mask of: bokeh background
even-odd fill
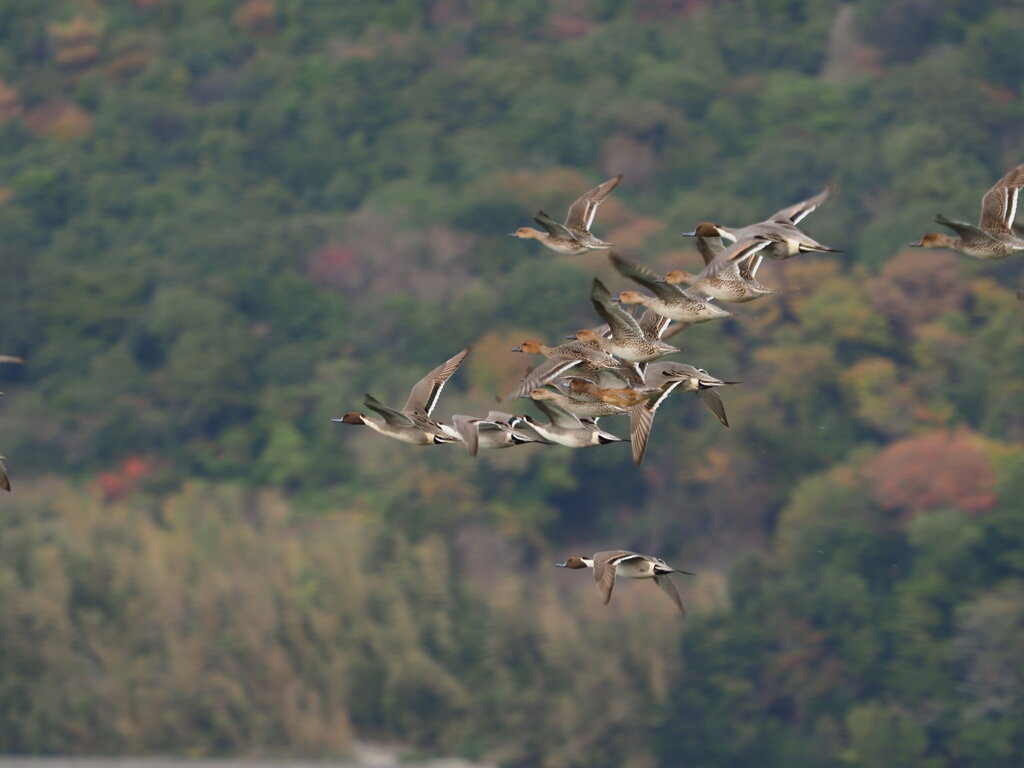
[[[0,442],[15,489],[0,499],[0,753],[343,756],[358,737],[399,741],[427,754],[457,754],[513,766],[666,767],[682,766],[1018,766],[1024,750],[1024,311],[1021,257],[986,264],[949,252],[908,249],[939,213],[973,222],[984,190],[1024,158],[1024,7],[994,0],[515,0],[351,0],[4,0],[0,19],[0,353],[25,356],[25,366],[0,366]],[[472,458],[457,445],[418,449],[328,420],[360,407],[364,391],[399,405],[416,379],[469,343],[475,351],[445,390],[437,415],[487,412],[528,363],[509,349],[530,336],[555,341],[597,321],[586,295],[593,275],[625,289],[600,251],[571,259],[504,236],[542,207],[558,216],[581,191],[621,171],[626,179],[599,211],[595,232],[652,269],[695,268],[700,259],[681,233],[705,218],[742,226],[838,181],[840,193],[802,223],[813,236],[844,251],[765,265],[759,276],[782,293],[736,309],[735,318],[687,329],[680,358],[740,384],[724,394],[732,426],[726,430],[689,394],[662,406],[643,467],[632,466],[627,443],[582,452],[534,445]],[[627,582],[604,609],[587,575],[552,568],[567,555],[621,547],[653,552],[699,575],[677,579],[691,614],[681,621],[656,588]]]

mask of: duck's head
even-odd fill
[[[531,391],[530,394],[531,399],[538,400],[552,400],[557,399],[557,394],[547,389],[539,388]]]
[[[673,270],[666,273],[664,277],[664,282],[675,285],[682,284],[690,284],[696,276],[691,273],[681,270]]]
[[[596,385],[591,382],[581,378],[570,378],[568,384],[569,392],[573,394],[583,394],[588,393],[594,390]]]
[[[519,347],[514,348],[510,351],[525,353],[526,354],[541,354],[544,346],[543,343],[537,340],[530,339],[522,342]]]
[[[592,343],[596,343],[600,337],[598,335],[593,329],[581,329],[576,332],[575,337],[578,341]]]
[[[954,238],[948,235],[941,233],[927,233],[921,237],[920,241],[909,243],[909,247],[937,248],[948,247],[951,242]]]
[[[529,227],[521,227],[508,234],[509,237],[512,237],[524,239],[536,239],[541,233],[534,229]]]
[[[365,416],[361,413],[357,412],[349,412],[345,414],[339,419],[331,419],[335,422],[356,425],[364,425]]]
[[[623,290],[619,296],[619,302],[623,304],[643,304],[645,301],[645,297],[640,292],[631,290]]]
[[[705,238],[712,237],[720,237],[721,233],[718,225],[712,222],[705,221],[699,223],[692,231],[683,233],[683,236],[696,236]]]
[[[575,569],[587,568],[587,566],[582,556],[575,555],[570,557],[563,563],[556,564],[556,567]]]

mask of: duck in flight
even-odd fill
[[[333,422],[366,426],[381,434],[410,444],[423,445],[458,442],[462,439],[453,429],[430,418],[432,412],[448,379],[453,375],[472,349],[469,346],[430,372],[413,387],[403,408],[399,410],[385,405],[369,394],[365,395],[364,405],[381,415],[383,420],[374,419],[359,412],[348,412],[341,418],[332,419]]]
[[[798,223],[822,204],[834,193],[835,185],[831,183],[817,195],[777,211],[764,221],[741,228],[731,228],[711,222],[702,222],[693,230],[682,235],[698,237],[698,246],[704,256],[706,247],[713,253],[715,249],[709,242],[716,234],[722,240],[729,240],[734,243],[754,239],[768,240],[770,244],[760,255],[775,259],[787,259],[800,253],[813,252],[840,252],[820,243],[797,227]]]
[[[669,576],[674,573],[694,574],[668,566],[663,559],[651,556],[628,551],[602,551],[587,557],[576,555],[569,558],[564,562],[555,566],[572,569],[593,568],[596,585],[605,605],[609,604],[616,576],[634,579],[653,579],[655,583],[673,602],[681,614],[685,615],[685,609],[678,593]]]
[[[533,220],[545,231],[541,231],[528,227],[520,227],[508,236],[524,239],[535,239],[556,252],[571,255],[579,255],[590,250],[611,248],[612,244],[599,239],[590,232],[598,207],[622,180],[624,175],[620,174],[586,192],[571,205],[564,224],[557,223],[543,210],[538,211]]]
[[[938,214],[935,221],[956,232],[956,237],[941,233],[927,233],[918,241],[909,244],[914,247],[933,248],[948,248],[966,255],[986,259],[999,259],[1024,250],[1024,240],[1021,229],[1014,226],[1019,192],[1024,183],[1024,163],[1010,171],[995,183],[982,198],[981,213],[978,226],[948,219]]]

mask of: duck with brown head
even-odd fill
[[[598,207],[624,178],[620,174],[587,191],[571,205],[564,225],[555,221],[543,210],[538,211],[533,220],[545,231],[536,230],[529,227],[520,227],[508,236],[523,239],[535,239],[550,249],[560,253],[571,255],[579,255],[590,250],[611,248],[612,244],[599,239],[590,232]]]
[[[717,237],[734,243],[757,238],[768,240],[770,244],[764,251],[762,255],[775,259],[787,259],[800,253],[815,252],[838,252],[837,250],[821,244],[796,226],[801,220],[827,200],[835,192],[835,184],[831,182],[823,191],[812,197],[778,211],[764,221],[744,227],[732,228],[712,222],[702,222],[692,231],[682,235],[706,238]]]
[[[935,221],[951,229],[956,233],[956,237],[940,233],[927,233],[920,240],[910,243],[911,247],[936,248],[947,248],[973,257],[987,259],[999,259],[1024,250],[1024,241],[1015,225],[1015,221],[1019,191],[1024,185],[1024,163],[1004,174],[983,196],[981,213],[978,225],[951,220],[938,214]]]
[[[669,575],[676,573],[695,575],[689,572],[669,567],[662,558],[627,551],[605,551],[596,553],[589,557],[578,555],[571,556],[564,562],[555,565],[559,567],[573,569],[593,568],[596,585],[605,605],[609,604],[616,576],[634,579],[652,579],[655,583],[673,602],[681,614],[685,614],[684,606]]]
[[[453,375],[472,349],[468,347],[428,373],[411,390],[404,406],[401,410],[385,405],[369,394],[365,395],[364,404],[381,416],[382,420],[373,419],[359,412],[349,412],[332,422],[366,426],[381,434],[410,444],[425,445],[459,442],[461,438],[452,428],[430,418],[432,412],[448,379]]]

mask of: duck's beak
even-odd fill
[[[509,233],[507,233],[507,236],[510,237],[514,238],[518,237],[517,233],[513,232]]]
[[[919,240],[909,243],[908,242],[908,247],[923,247],[921,241]]]
[[[511,351],[516,352],[522,352],[522,351],[521,347],[514,347],[516,348],[512,348]]]
[[[697,231],[693,230],[691,231],[682,233],[682,236],[687,237],[691,237],[696,236],[696,232]]]
[[[555,567],[563,568],[567,568],[567,563],[565,562],[561,563],[554,564],[557,566]]]

